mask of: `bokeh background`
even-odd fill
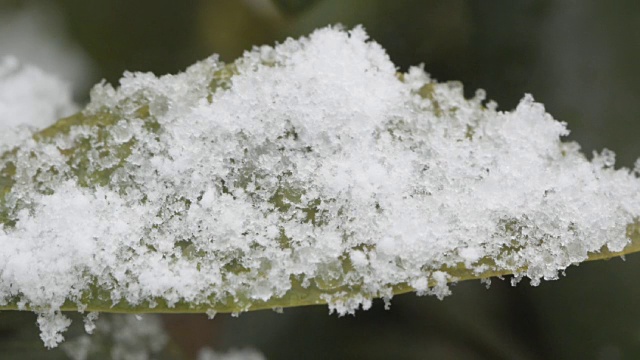
[[[438,80],[461,80],[469,94],[482,87],[505,110],[513,109],[524,93],[532,93],[556,119],[567,122],[572,132],[568,140],[578,141],[587,155],[606,147],[617,152],[618,166],[632,167],[640,152],[640,2],[632,0],[495,0],[491,1],[439,0],[94,0],[48,0],[34,1],[0,0],[0,56],[13,54],[25,62],[35,64],[73,84],[76,102],[87,102],[90,86],[102,79],[115,84],[124,71],[150,71],[156,74],[174,73],[215,52],[228,63],[255,45],[269,44],[304,35],[318,27],[340,23],[348,28],[362,23],[373,39],[384,46],[400,71],[421,63]],[[80,316],[67,334],[68,346],[49,351],[43,350],[32,313],[0,313],[0,359],[50,359],[83,358],[74,348],[92,341],[85,358],[190,359],[219,358],[234,349],[253,349],[235,355],[271,359],[640,359],[640,287],[637,280],[640,269],[640,255],[630,255],[628,259],[589,263],[569,268],[561,279],[532,288],[525,280],[513,288],[509,279],[494,279],[489,289],[478,281],[455,284],[452,296],[441,300],[409,294],[393,298],[391,310],[385,311],[382,302],[376,302],[372,310],[341,318],[329,314],[324,306],[286,309],[282,315],[267,311],[242,314],[238,319],[222,314],[209,321],[205,315],[144,316],[142,320],[104,315],[103,324],[92,338],[84,337]]]

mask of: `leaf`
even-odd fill
[[[149,74],[126,74],[118,90],[104,84],[95,87],[87,109],[33,135],[33,139],[0,156],[0,308],[38,311],[48,345],[55,344],[66,321],[59,311],[186,313],[234,312],[322,304],[342,314],[369,307],[373,298],[387,298],[404,292],[448,296],[450,282],[514,274],[515,278],[551,279],[571,264],[620,256],[640,250],[638,178],[627,170],[613,170],[612,155],[604,152],[589,163],[574,144],[560,142],[567,130],[528,95],[512,113],[499,112],[480,95],[466,100],[459,83],[434,83],[419,67],[398,75],[382,49],[359,28],[347,32],[326,28],[296,42],[291,40],[275,48],[258,48],[229,66],[210,58],[194,65],[183,73],[157,78]]]

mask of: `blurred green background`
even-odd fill
[[[481,87],[505,110],[511,110],[525,93],[532,93],[556,119],[567,122],[572,132],[568,139],[578,141],[587,155],[606,147],[617,152],[619,165],[630,167],[640,153],[640,66],[640,2],[629,0],[600,1],[594,0],[505,0],[483,1],[445,0],[186,0],[180,1],[158,0],[50,0],[34,1],[0,0],[0,56],[14,53],[26,62],[32,62],[73,82],[78,102],[86,102],[90,85],[103,79],[115,84],[124,71],[150,71],[157,74],[174,73],[215,52],[228,63],[255,45],[268,44],[307,34],[317,27],[340,23],[348,28],[362,23],[373,39],[381,44],[401,71],[421,62],[436,80],[462,80],[469,95]],[[525,281],[513,288],[508,280],[494,279],[489,289],[477,282],[455,284],[452,295],[442,301],[410,294],[393,298],[391,311],[384,310],[382,302],[376,302],[372,310],[342,318],[327,315],[327,307],[285,309],[284,314],[260,312],[242,314],[238,319],[223,314],[210,321],[203,315],[167,315],[159,317],[169,338],[164,347],[140,354],[141,358],[192,359],[204,345],[220,351],[249,347],[262,352],[268,359],[640,359],[640,291],[635,278],[640,272],[640,256],[631,256],[624,262],[617,259],[569,268],[561,280],[531,287]],[[34,315],[25,313],[1,313],[0,318],[0,359],[69,358],[63,348],[45,352],[39,339]],[[93,336],[103,345],[87,358],[117,358],[110,346],[114,341],[107,332]],[[83,332],[79,317],[68,334],[69,339]]]

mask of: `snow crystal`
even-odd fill
[[[92,334],[96,327],[95,322],[98,318],[100,313],[96,312],[90,312],[84,319],[84,326],[86,333],[91,334]]]
[[[369,308],[373,297],[383,297],[387,305],[396,288],[410,286],[418,292],[442,297],[450,293],[447,283],[455,280],[460,268],[476,276],[492,271],[510,272],[531,278],[533,283],[558,277],[558,272],[600,250],[621,251],[629,242],[625,229],[640,215],[640,184],[634,172],[614,169],[614,154],[606,150],[589,162],[576,144],[561,141],[568,131],[527,94],[512,112],[499,112],[480,90],[473,99],[465,99],[460,83],[435,83],[419,66],[399,75],[384,50],[359,27],[349,31],[328,27],[298,40],[288,40],[276,46],[255,48],[233,64],[225,65],[213,57],[196,64],[180,74],[157,77],[151,74],[126,73],[117,89],[105,83],[95,86],[82,123],[62,124],[59,132],[38,134],[0,158],[0,304],[12,302],[54,315],[68,300],[81,306],[95,285],[107,292],[100,300],[140,307],[159,303],[201,309],[226,309],[235,313],[251,309],[253,304],[284,305],[275,300],[295,296],[296,291],[316,293],[341,315]],[[38,319],[49,347],[58,342],[66,320],[50,315]]]

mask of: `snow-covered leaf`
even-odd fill
[[[209,57],[177,75],[125,74],[118,89],[103,83],[94,87],[86,110],[33,134],[0,156],[0,308],[36,310],[47,347],[56,345],[68,323],[60,310],[103,312],[234,312],[325,303],[341,315],[370,307],[373,298],[389,299],[395,294],[412,291],[444,297],[450,293],[449,282],[510,274],[538,283],[542,279],[555,279],[566,267],[586,260],[611,257],[638,250],[640,239],[635,223],[640,213],[640,183],[635,172],[614,168],[614,154],[606,149],[589,161],[576,144],[561,141],[568,131],[527,94],[514,111],[502,112],[479,91],[473,99],[465,99],[460,83],[436,83],[418,66],[400,75],[381,46],[368,40],[363,29],[324,28],[298,40],[290,39],[274,47],[257,47],[229,66]]]

